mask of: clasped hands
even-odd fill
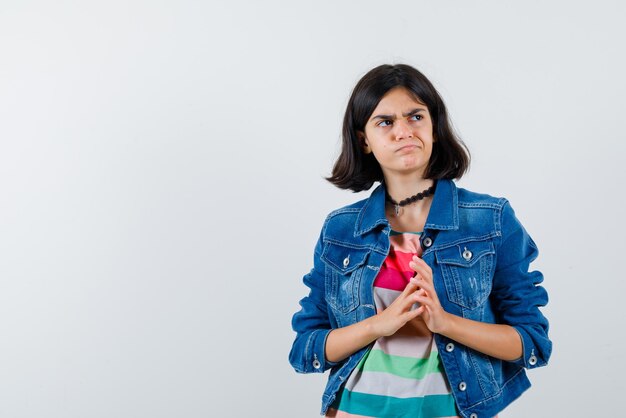
[[[451,316],[442,308],[434,287],[432,270],[424,260],[415,255],[408,265],[417,273],[411,279],[403,291],[390,306],[376,316],[376,332],[381,336],[387,336],[392,335],[405,324],[420,315],[428,328],[432,333],[445,333]],[[415,303],[419,303],[419,308],[411,309]]]

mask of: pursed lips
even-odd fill
[[[408,145],[403,146],[396,150],[397,151],[406,150],[411,149],[418,148],[418,145],[414,144],[406,144]]]

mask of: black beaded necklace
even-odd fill
[[[394,205],[395,215],[398,216],[400,211],[400,207],[416,202],[425,198],[433,194],[435,190],[436,186],[436,180],[432,186],[425,190],[403,200],[399,202],[397,202],[391,198],[386,189],[385,188],[386,200]]]

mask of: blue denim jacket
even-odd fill
[[[552,344],[548,337],[548,321],[538,309],[549,301],[546,291],[539,285],[544,279],[539,271],[529,271],[529,265],[539,254],[536,245],[518,220],[507,200],[458,188],[451,180],[439,180],[421,239],[424,261],[432,268],[435,288],[443,308],[449,313],[483,322],[509,324],[515,328],[522,338],[523,356],[514,361],[503,361],[483,354],[438,334],[434,337],[459,413],[468,418],[493,417],[531,386],[524,369],[544,366],[550,357]],[[373,292],[373,282],[390,249],[390,226],[385,215],[385,183],[378,186],[368,198],[334,211],[327,216],[314,251],[314,267],[302,280],[310,289],[309,294],[300,301],[301,310],[293,315],[292,325],[296,335],[289,357],[291,365],[300,373],[322,372],[331,369],[327,385],[322,398],[322,415],[334,400],[338,391],[369,347],[365,347],[341,362],[333,363],[325,359],[325,340],[332,329],[349,325],[376,314]]]

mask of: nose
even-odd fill
[[[394,127],[394,133],[396,141],[408,138],[412,138],[413,136],[412,130],[410,125],[407,121],[401,120],[397,120]]]

